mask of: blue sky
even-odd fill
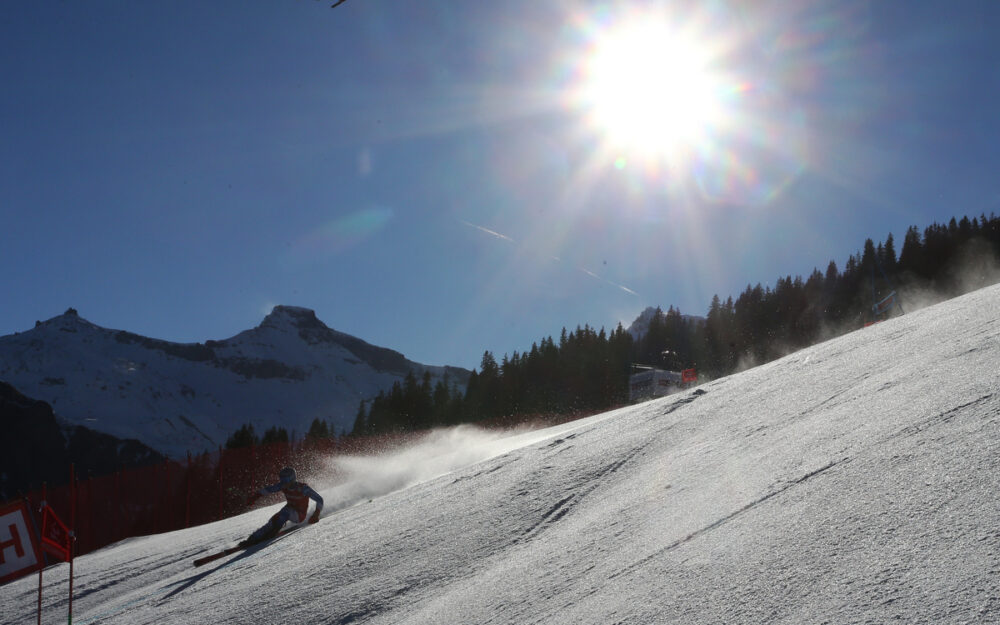
[[[499,355],[529,349],[533,341],[582,324],[611,329],[652,304],[704,315],[713,294],[735,296],[747,286],[843,263],[867,239],[902,238],[907,227],[995,211],[1000,204],[997,98],[1000,93],[1000,6],[993,2],[824,2],[782,3],[732,2],[433,1],[349,0],[335,9],[313,0],[202,2],[37,2],[0,4],[0,264],[0,335],[23,331],[71,306],[96,324],[186,343],[226,338],[257,324],[275,303],[310,307],[330,326],[425,363],[477,367],[484,349]],[[588,59],[621,24],[656,18],[685,33],[710,60],[720,113],[683,147],[651,154],[592,121],[594,102],[574,96],[588,79]],[[645,83],[665,82],[649,71]]]

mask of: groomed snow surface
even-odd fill
[[[192,559],[234,542],[264,522],[278,504],[208,526],[127,541],[77,559],[73,623],[165,624],[528,623],[1000,623],[1000,287],[991,287],[789,355],[781,360],[674,395],[547,430],[503,437],[464,428],[435,434],[402,455],[349,461],[346,481],[332,486],[320,474],[311,478],[329,503],[321,523],[291,533],[266,546],[194,569]],[[0,623],[35,623],[36,576],[0,587]],[[43,622],[63,622],[66,614],[67,564],[46,569]]]

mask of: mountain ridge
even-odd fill
[[[350,429],[360,404],[387,390],[411,372],[420,377],[427,371],[434,381],[447,379],[450,385],[464,386],[470,372],[459,367],[431,366],[411,361],[402,354],[327,327],[310,308],[277,305],[257,326],[226,339],[192,343],[178,343],[102,327],[83,318],[72,307],[61,315],[37,323],[31,330],[0,337],[0,378],[26,395],[49,403],[60,419],[127,439],[136,439],[165,454],[176,457],[217,447],[240,426],[248,422],[261,430],[277,425],[301,437],[314,419],[328,420],[339,433]]]

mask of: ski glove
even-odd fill
[[[311,524],[313,524],[318,522],[320,517],[320,511],[316,510],[307,521]]]

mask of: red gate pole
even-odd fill
[[[165,459],[164,466],[164,486],[161,498],[161,516],[162,522],[161,532],[171,531],[171,525],[170,512],[169,507],[171,502],[170,491],[170,482],[169,459]]]
[[[120,465],[115,474],[114,498],[113,511],[113,528],[115,541],[118,541],[122,539],[119,516],[121,516],[120,485],[121,472]]]
[[[250,446],[250,457],[249,470],[245,463],[242,480],[245,484],[248,476],[251,484],[256,484],[257,473],[259,473],[259,464],[257,460],[258,455],[257,447],[254,443],[253,439],[251,439]],[[239,514],[245,512],[247,507],[241,503],[237,509],[236,514]]]
[[[37,621],[38,625],[41,625],[42,601],[43,578],[44,560],[45,557],[43,552],[42,556],[43,562],[39,563],[38,588],[38,602]],[[43,515],[43,528],[44,526],[44,511],[47,504],[47,484],[43,481],[42,490],[42,494],[41,511]]]
[[[38,595],[37,618],[37,624],[41,625],[42,602],[43,572],[44,566],[40,565],[39,567],[38,582]]]
[[[190,528],[190,502],[191,498],[192,464],[191,454],[188,450],[187,455],[186,493],[185,510],[185,528]]]
[[[223,449],[221,445],[219,445],[219,454],[218,469],[219,473],[218,488],[218,515],[217,520],[222,520],[223,502]]]
[[[70,526],[70,540],[71,538],[70,551],[69,594],[68,615],[68,623],[72,624],[73,575],[74,573],[74,560],[76,541],[76,537],[75,533],[76,527],[76,495],[77,491],[76,486],[75,469],[75,465],[71,463],[70,470],[70,497],[71,503]]]

